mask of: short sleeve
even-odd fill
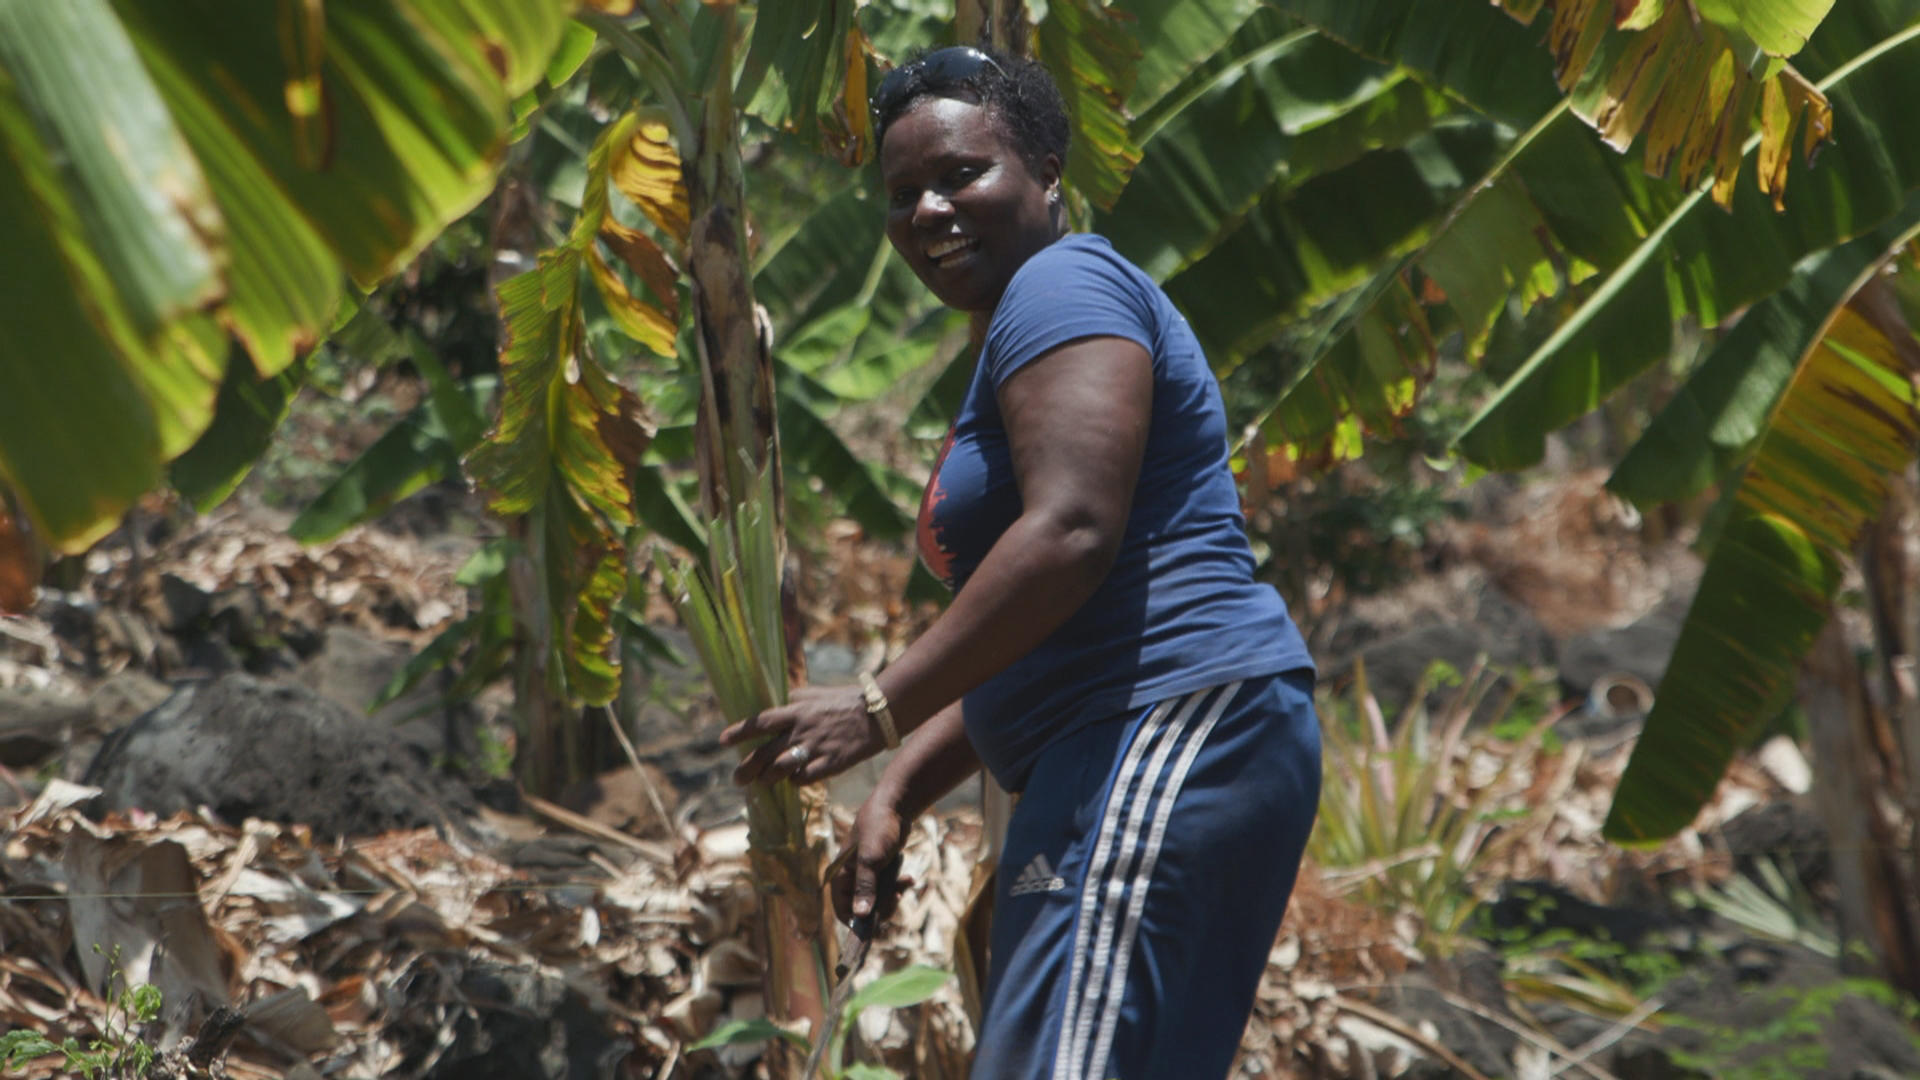
[[[1154,308],[1132,269],[1098,238],[1067,237],[1033,256],[1015,275],[994,314],[985,342],[986,373],[996,388],[1020,368],[1060,345],[1089,336],[1116,336],[1133,340],[1152,353],[1155,348]]]

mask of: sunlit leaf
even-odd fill
[[[80,232],[62,242],[87,247],[96,254],[140,341],[152,341],[175,317],[216,302],[225,290],[219,274],[223,223],[201,170],[147,75],[128,36],[104,0],[51,3],[9,0],[0,4],[0,75],[24,123],[8,127],[7,139],[31,139],[43,145],[55,182],[68,193]]]
[[[765,1041],[771,1039],[784,1039],[804,1048],[806,1042],[798,1035],[780,1027],[764,1017],[747,1020],[731,1020],[719,1026],[706,1036],[687,1047],[688,1051],[706,1050],[735,1044]]]
[[[1065,164],[1067,180],[1101,208],[1112,208],[1141,154],[1133,139],[1124,105],[1133,88],[1141,47],[1120,13],[1094,0],[1055,0],[1035,32],[1036,55],[1054,74],[1068,108],[1074,133]]]
[[[1607,487],[1642,506],[1689,498],[1722,479],[1750,450],[1803,357],[1825,332],[1840,307],[1890,255],[1912,239],[1920,225],[1920,197],[1914,197],[1904,211],[1872,233],[1803,261],[1785,288],[1746,311],[1668,401],[1615,468]]]
[[[275,377],[328,330],[347,274],[369,283],[394,271],[488,192],[505,147],[509,100],[539,79],[566,22],[567,0],[342,0],[321,4],[31,2],[10,0],[0,7],[0,209],[18,282],[0,314],[0,468],[52,544],[74,551],[98,537],[208,427],[228,360],[228,334],[238,338],[262,381]],[[59,342],[58,375],[43,360],[52,342]]]
[[[1360,56],[1315,32],[1289,31],[1261,43],[1249,42],[1250,53],[1212,77],[1181,89],[1185,103],[1160,115],[1130,181],[1110,214],[1096,215],[1094,227],[1157,280],[1169,277],[1206,255],[1264,197],[1269,199],[1347,165],[1370,151],[1400,147],[1429,129],[1452,106],[1396,69]]]
[[[186,449],[209,421],[227,353],[218,328],[200,310],[221,298],[220,222],[200,173],[113,13],[96,0],[62,6],[13,1],[0,6],[0,229],[8,236],[9,284],[0,305],[0,469],[49,542],[65,550],[79,550],[113,526],[121,509],[158,481],[160,463]]]
[[[848,1016],[857,1017],[861,1011],[869,1007],[902,1008],[921,1003],[931,998],[954,977],[950,972],[922,965],[914,965],[881,976],[855,992],[846,1002],[845,1009]]]

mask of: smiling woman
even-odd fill
[[[956,590],[952,606],[898,660],[859,689],[811,689],[728,730],[726,742],[773,736],[742,763],[738,778],[824,779],[913,731],[856,817],[851,850],[832,884],[843,917],[888,914],[906,824],[981,765],[1020,799],[1009,828],[996,900],[984,1018],[973,1074],[976,1078],[1222,1076],[1228,1069],[1292,886],[1318,797],[1319,755],[1309,655],[1278,594],[1257,583],[1231,474],[1221,395],[1192,332],[1162,291],[1099,236],[1067,234],[1059,190],[1069,131],[1058,89],[1037,63],[953,47],[916,58],[888,75],[873,99],[890,241],[937,298],[973,315],[980,359],[921,505],[921,556]]]

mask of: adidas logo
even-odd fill
[[[1016,897],[1033,893],[1059,891],[1067,888],[1066,881],[1056,874],[1044,854],[1037,854],[1015,880],[1010,889],[1010,895]]]

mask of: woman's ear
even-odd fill
[[[1049,154],[1043,160],[1039,179],[1044,187],[1048,189],[1050,199],[1059,199],[1060,187],[1063,175],[1063,166],[1057,155]]]

